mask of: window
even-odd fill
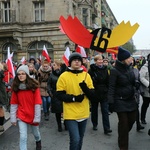
[[[11,17],[10,14],[10,2],[3,2],[3,9],[4,7],[3,11],[4,9],[3,14],[3,18],[4,22],[10,22],[11,21],[10,18]]]
[[[83,8],[82,10],[83,22],[84,26],[88,26],[88,9],[87,8]]]
[[[7,57],[8,46],[10,49],[10,53],[14,52],[13,53],[12,61],[17,61],[17,56],[16,49],[17,51],[17,46],[12,43],[6,43],[3,47],[3,60],[6,60],[8,56]]]
[[[42,53],[42,51],[44,46],[44,44],[48,52],[50,57],[53,59],[53,45],[51,43],[44,41],[38,41],[37,43],[37,41],[32,43],[31,44],[28,49],[28,53],[29,57],[28,55],[29,59],[31,57],[38,58]]]
[[[44,6],[44,2],[38,2],[34,3],[34,10],[35,18],[35,22],[41,22],[45,20],[44,17],[45,19],[45,13]]]

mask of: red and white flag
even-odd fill
[[[8,68],[8,71],[12,74],[13,78],[15,77],[15,73],[12,61],[12,55],[10,53],[10,48],[8,46],[7,55],[7,59],[6,63]]]
[[[23,64],[27,63],[26,62],[26,60],[24,56],[23,56],[21,60],[19,61]]]
[[[82,56],[83,57],[87,57],[85,50],[82,46],[77,45],[76,50],[76,52],[80,53]]]
[[[68,64],[70,53],[70,48],[68,47],[66,47],[66,52],[65,50],[64,54],[62,58],[64,61],[67,67],[69,64]]]
[[[13,54],[14,53],[13,51],[10,55],[10,56],[12,60]]]
[[[51,62],[49,55],[45,46],[45,44],[42,51],[42,55],[46,58],[48,62]]]
[[[39,58],[41,62],[42,60],[42,56],[40,54]]]

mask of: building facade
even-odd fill
[[[61,32],[59,28],[60,24],[59,19],[61,15],[67,18],[70,14],[72,17],[77,16],[78,18],[83,24],[87,29],[92,29],[99,28],[105,26],[112,28],[117,24],[117,22],[106,1],[107,0],[0,0],[0,61],[7,59],[7,50],[10,46],[10,51],[14,53],[13,61],[19,61],[24,56],[27,60],[31,57],[38,58],[41,54],[44,44],[51,58],[54,59],[60,59],[64,53],[66,44],[70,44],[69,45],[72,51],[74,48],[75,44],[69,40],[67,36]],[[86,52],[90,54],[90,50]]]
[[[137,49],[137,50],[133,55],[137,56],[136,55],[142,56],[146,58],[149,53],[150,55],[150,49]]]

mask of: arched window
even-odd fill
[[[9,42],[9,43],[4,44],[3,48],[2,49],[2,54],[3,52],[2,59],[5,60],[7,59],[7,55],[8,47],[10,49],[10,53],[13,53],[12,61],[16,61],[15,62],[17,61],[17,56],[16,52],[17,50],[17,46],[12,43]]]
[[[51,43],[44,41],[37,41],[32,43],[31,43],[28,49],[28,55],[29,59],[31,57],[38,58],[41,54],[42,56],[42,51],[44,46],[44,44],[48,52],[50,57],[51,57],[52,60],[53,58],[53,45]]]

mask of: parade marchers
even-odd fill
[[[97,147],[101,147],[103,149],[118,149],[117,142],[117,125],[118,121],[115,113],[109,115],[112,132],[104,134],[103,133],[102,124],[104,125],[105,121],[104,118],[101,122],[100,115],[97,116],[99,121],[100,125],[96,124],[97,129],[93,128],[89,118],[87,121],[87,127],[85,132],[85,136],[83,140],[83,149],[87,150],[88,149],[100,149]],[[64,149],[64,150],[69,148],[68,136],[68,132],[64,128],[68,128],[70,133],[71,131],[69,125],[65,127],[61,130],[56,130],[56,122],[50,108],[49,113],[48,119],[44,119],[44,114],[42,110],[42,120],[40,124],[40,129],[42,145],[42,149],[53,149],[51,150],[60,149]],[[15,142],[13,137],[16,136],[15,140],[20,138],[18,132],[16,125],[15,127],[10,125],[10,121],[11,120],[7,119],[4,124],[4,116],[3,111],[1,111],[0,122],[0,126],[6,130],[1,129],[0,141],[1,149],[12,149],[12,146]],[[146,139],[150,139],[148,138],[147,133],[149,126],[148,112],[145,116],[145,121],[141,126],[143,125],[143,127],[137,130],[143,132],[135,132],[137,131],[132,129],[129,140],[129,144],[125,145],[126,148],[121,148],[119,143],[120,150],[130,149],[134,149],[138,147],[139,150],[142,144],[147,150],[149,144]],[[124,54],[123,56],[120,54],[116,64],[121,66],[130,67],[130,63],[132,62],[130,57],[130,53],[126,50],[120,47],[120,52]],[[69,104],[78,103],[80,107],[84,99],[75,95],[69,99],[64,101],[65,95],[64,96],[62,100],[66,103],[68,108],[70,107]],[[70,64],[71,65],[72,61],[77,69],[80,63],[81,64],[86,66],[88,71],[89,64],[83,64],[82,58],[77,54],[77,57],[71,58]],[[82,92],[84,93],[82,97],[86,95],[89,100],[93,102],[98,98],[90,95],[92,94],[87,93],[87,83],[79,81],[78,86],[80,86],[80,83],[84,83],[84,87]],[[113,106],[116,97],[114,97],[114,101],[111,101],[111,98],[109,97],[108,105],[105,109],[109,109],[110,112],[118,112],[117,105]],[[33,145],[34,140],[29,132],[28,146],[27,144],[28,149],[34,149],[36,145]],[[136,89],[137,91],[139,85],[134,85],[134,77],[132,77],[132,81],[128,75],[123,76],[123,73],[121,76],[127,80],[129,79],[128,83],[132,82]],[[39,73],[40,68],[44,66],[46,60],[44,60],[44,63],[41,63],[41,67],[36,71],[37,80],[42,77]],[[113,66],[110,67],[111,63],[108,63],[106,67],[108,68],[108,72],[111,78]],[[141,144],[135,144],[135,138],[140,141],[142,137],[146,140]],[[70,65],[70,73],[77,73],[78,76],[82,69],[73,71]],[[121,96],[122,92],[120,92],[118,98],[121,98],[121,103],[126,99],[125,95]],[[6,105],[9,112],[9,105],[1,100],[1,108]],[[30,78],[33,78],[33,68],[26,75],[27,76],[29,75]],[[149,64],[149,59],[147,59],[147,62],[144,66],[144,62],[140,67],[137,67],[139,70],[146,65]],[[24,76],[26,72],[26,70],[19,75],[16,69],[17,76]],[[19,145],[17,141],[13,148],[14,149],[18,149]],[[148,83],[144,84],[139,78],[139,83],[146,87]],[[80,118],[77,122],[81,122],[84,121],[84,118]],[[5,119],[10,115],[5,112]],[[9,83],[3,82],[1,83],[5,83],[6,89]],[[127,97],[127,103],[129,102],[131,97]],[[112,86],[112,80],[108,87],[110,90],[110,86]],[[52,93],[48,93],[50,97],[53,98]],[[102,68],[103,62],[98,68]],[[96,78],[102,78],[102,76],[96,76]],[[44,80],[44,75],[42,81],[47,82],[47,80]],[[103,57],[97,57],[102,60],[103,60]],[[149,82],[149,78],[146,76],[147,81]],[[23,65],[18,64],[18,68]],[[135,95],[130,91],[131,95],[129,96]],[[133,106],[133,111],[137,110]],[[53,63],[49,64],[51,68]],[[136,121],[136,118],[131,118],[135,121]],[[1,73],[3,73],[3,69],[1,69]],[[59,141],[55,140],[59,137]],[[47,89],[46,85],[44,89],[45,90]],[[81,107],[76,108],[81,110]],[[142,73],[142,80],[144,76]],[[90,105],[91,109],[92,111],[92,105]],[[73,56],[76,56],[74,52]],[[117,80],[115,84],[118,84]],[[122,133],[119,133],[119,137]],[[140,64],[135,64],[135,66]],[[61,85],[58,86],[62,88]],[[139,97],[143,100],[141,96]],[[122,118],[119,118],[119,122],[120,120]],[[64,122],[68,120],[63,120]],[[100,111],[97,113],[100,114]],[[149,71],[147,68],[147,72]],[[43,108],[46,106],[42,106]],[[10,112],[12,113],[12,109]],[[132,124],[130,128],[132,128]],[[94,80],[96,79],[91,78]],[[132,69],[129,70],[132,71]],[[85,78],[86,81],[86,75]],[[74,105],[71,106],[74,107]],[[81,114],[78,115],[81,116]],[[25,70],[20,70],[23,71]],[[90,80],[89,76],[88,77]],[[62,115],[63,117],[63,112]]]
[[[92,129],[92,125],[90,119],[88,119],[87,126],[83,143],[83,150],[118,150],[117,141],[117,118],[115,113],[111,113],[110,118],[111,127],[113,131],[111,135],[104,135],[103,130],[101,118],[101,114],[100,110],[98,111],[99,115],[99,122],[100,126],[96,132]],[[45,122],[44,117],[45,116],[42,116],[43,118],[40,125],[41,137],[43,138],[42,142],[43,148],[43,150],[65,150],[69,149],[69,147],[68,140],[69,140],[67,131],[63,128],[63,132],[59,132],[58,133],[55,119],[55,115],[51,113],[49,120],[50,121]],[[149,137],[147,134],[147,130],[149,129],[150,123],[150,112],[148,109],[147,115],[148,113],[147,120],[147,125],[145,125],[145,129],[139,132],[136,131],[136,127],[135,123],[134,126],[131,132],[130,140],[130,145],[129,149],[132,150],[149,150],[150,145],[149,141]],[[12,146],[14,150],[19,150],[18,140],[16,143],[16,139],[19,138],[19,134],[17,128],[13,126],[11,126],[10,121],[11,120],[7,120],[7,123],[5,123],[4,127],[6,130],[2,133],[0,133],[0,150],[12,150]],[[28,149],[30,150],[34,150],[35,146],[33,145],[34,141],[30,132],[29,134],[28,145]],[[9,126],[9,128],[8,129],[5,127]]]

